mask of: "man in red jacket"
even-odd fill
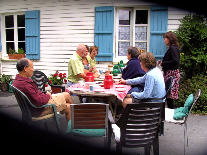
[[[55,95],[51,95],[50,91],[45,94],[40,91],[38,91],[38,89],[35,83],[31,78],[34,70],[32,61],[26,58],[23,58],[18,61],[16,66],[19,73],[18,75],[17,73],[15,80],[13,81],[13,85],[25,94],[35,106],[39,107],[43,105],[53,103],[56,105],[57,111],[61,113],[65,113],[67,121],[71,120],[70,109],[70,104],[73,104],[73,101],[69,93],[65,92]],[[38,108],[33,108],[33,107],[29,105],[31,112],[32,117],[39,117],[52,113],[53,111],[52,107]]]

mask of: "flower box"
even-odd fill
[[[9,59],[20,59],[25,57],[25,53],[23,54],[7,54],[9,55]]]

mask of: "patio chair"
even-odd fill
[[[163,100],[167,98],[170,93],[171,89],[174,84],[175,77],[174,76],[170,76],[170,78],[165,82],[165,86],[166,94],[164,97],[160,98],[147,98],[148,101],[149,100],[153,100],[151,101],[156,100]],[[164,135],[164,128],[165,114],[165,110],[163,110],[161,116],[162,114],[161,119],[162,121],[161,124],[159,133],[160,137],[162,135]],[[142,102],[144,102],[147,100],[145,99],[143,99]],[[163,104],[163,109],[165,108],[165,104]]]
[[[116,144],[116,150],[118,153],[122,153],[122,147],[127,147],[131,148],[138,147],[145,147],[145,154],[148,155],[150,154],[150,149],[152,144],[153,146],[153,150],[154,154],[159,154],[159,138],[158,134],[159,128],[161,121],[161,114],[164,109],[163,108],[163,104],[165,104],[165,102],[142,102],[138,103],[128,103],[122,115],[118,121],[117,120],[116,124],[112,124],[113,132],[115,136]]]
[[[83,103],[81,104],[72,104],[70,105],[71,111],[71,127],[70,124],[70,120],[69,123],[68,130],[71,130],[67,132],[70,133],[71,133],[72,137],[79,137],[83,138],[83,136],[86,137],[104,137],[104,148],[109,149],[108,140],[108,113],[109,105],[104,103]]]
[[[65,87],[60,85],[54,85],[50,83],[47,77],[43,72],[36,70],[33,72],[33,76],[30,78],[35,81],[36,85],[40,91],[45,92],[45,85],[47,82],[50,86],[60,88],[62,89],[62,92],[65,92]]]
[[[186,116],[181,120],[177,120],[173,119],[174,114],[175,110],[176,109],[173,109],[165,108],[165,121],[168,122],[182,125],[186,126],[184,128],[184,155],[185,155],[185,134],[187,134],[187,122],[188,116],[190,113],[199,97],[200,97],[201,93],[201,89],[198,89],[198,90],[194,96],[193,99],[192,104],[189,109],[190,109],[187,115],[187,116]],[[188,135],[187,137],[187,147],[188,145]]]
[[[61,132],[60,128],[59,115],[57,114],[57,110],[55,104],[47,104],[40,107],[36,107],[36,106],[32,104],[28,97],[22,92],[11,84],[10,85],[14,93],[15,97],[22,112],[22,121],[30,125],[32,124],[34,125],[38,123],[44,123],[44,126],[47,131],[48,129],[47,122],[52,120],[56,121],[56,125],[59,135]],[[53,108],[53,112],[54,113],[50,114],[40,117],[33,117],[31,116],[31,112],[29,106],[35,108],[42,108],[50,106],[54,107]]]

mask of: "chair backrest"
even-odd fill
[[[28,123],[32,121],[31,113],[29,107],[30,104],[33,107],[35,107],[28,98],[25,94],[11,84],[10,85],[14,93],[15,97],[22,112],[22,119],[27,122],[28,122]]]
[[[45,84],[48,83],[49,83],[49,81],[47,77],[43,72],[36,70],[33,72],[33,76],[30,78],[35,81],[36,85],[38,88],[38,90],[43,91],[45,91]]]
[[[84,103],[80,104],[70,104],[71,112],[71,133],[73,133],[72,130],[75,129],[106,129],[106,133],[108,133],[108,112],[109,106],[108,104],[96,103]]]
[[[164,98],[168,98],[166,97],[168,96],[170,92],[172,87],[174,84],[175,77],[173,76],[171,76],[165,83],[166,96],[165,94]]]
[[[194,96],[194,100],[189,111],[189,115],[194,106],[199,97],[200,97],[201,93],[201,89],[198,89],[198,90]],[[187,121],[188,116],[187,115],[184,119],[184,122],[181,124],[185,124]]]
[[[121,117],[117,122],[116,125],[120,127],[121,135],[120,142],[123,148],[124,147],[139,147],[144,146],[148,144],[152,144],[156,137],[158,136],[159,126],[161,122],[161,114],[164,109],[163,108],[163,104],[164,106],[165,102],[143,102],[139,103],[128,103]]]

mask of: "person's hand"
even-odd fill
[[[52,96],[50,92],[48,91],[45,93],[50,95],[50,98],[52,98]]]
[[[158,66],[161,66],[162,61],[160,60],[158,60],[157,63]]]
[[[126,84],[126,80],[121,80],[120,79],[119,84]]]

